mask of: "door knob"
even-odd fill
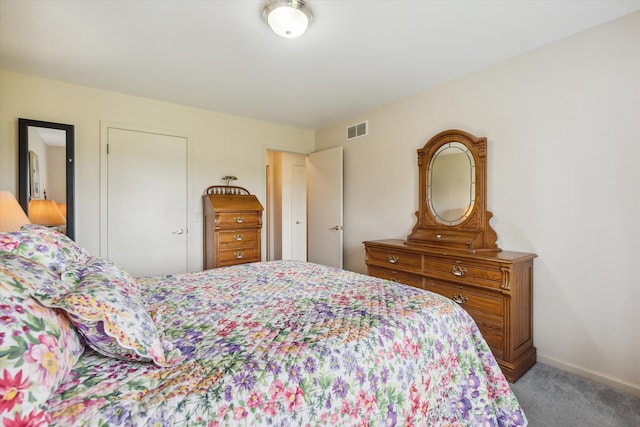
[[[171,233],[176,234],[180,235],[184,233],[184,230],[181,228],[180,228],[175,231]]]
[[[301,221],[300,220],[296,220],[296,224],[301,224]]]
[[[328,229],[333,230],[342,230],[343,228],[344,227],[340,226],[337,225]]]

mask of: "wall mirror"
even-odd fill
[[[458,130],[449,130],[440,133],[429,140],[418,152],[419,182],[419,209],[416,213],[417,222],[407,239],[407,243],[473,252],[480,251],[500,251],[496,244],[497,235],[489,223],[492,213],[486,210],[486,162],[487,158],[486,137],[478,138],[466,132]]]
[[[74,184],[74,125],[64,124],[19,118],[18,159],[19,164],[18,171],[18,197],[20,204],[33,223],[40,223],[47,226],[54,226],[71,238],[75,239]]]

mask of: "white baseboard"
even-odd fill
[[[537,361],[574,374],[588,379],[637,396],[640,396],[640,386],[629,383],[619,379],[610,377],[597,372],[592,371],[545,356],[538,353],[537,357]]]

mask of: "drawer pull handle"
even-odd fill
[[[388,262],[392,264],[396,264],[399,260],[399,257],[398,257],[394,255],[390,255],[387,260],[388,260]]]
[[[451,271],[451,273],[455,276],[463,276],[466,274],[467,270],[466,268],[455,265],[457,266],[452,266]]]
[[[234,240],[237,241],[242,241],[243,239],[243,235],[241,234],[238,234],[234,235]]]
[[[468,297],[461,294],[453,294],[452,296],[452,300],[457,303],[460,304],[464,304],[467,300],[468,302]]]
[[[244,223],[244,221],[245,221],[243,217],[235,217],[234,219],[236,223]]]
[[[243,253],[241,252],[236,252],[232,255],[234,255],[236,259],[242,259],[243,257]]]

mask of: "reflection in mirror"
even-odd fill
[[[475,199],[475,167],[473,155],[464,144],[457,142],[446,143],[439,148],[432,158],[428,168],[428,192],[427,197],[429,208],[437,221],[445,225],[456,225],[462,223],[470,214],[473,208]]]
[[[74,218],[74,129],[73,125],[55,123],[24,119],[19,119],[19,200],[22,207],[29,217],[31,222],[53,227],[66,234],[73,239],[75,235]]]

